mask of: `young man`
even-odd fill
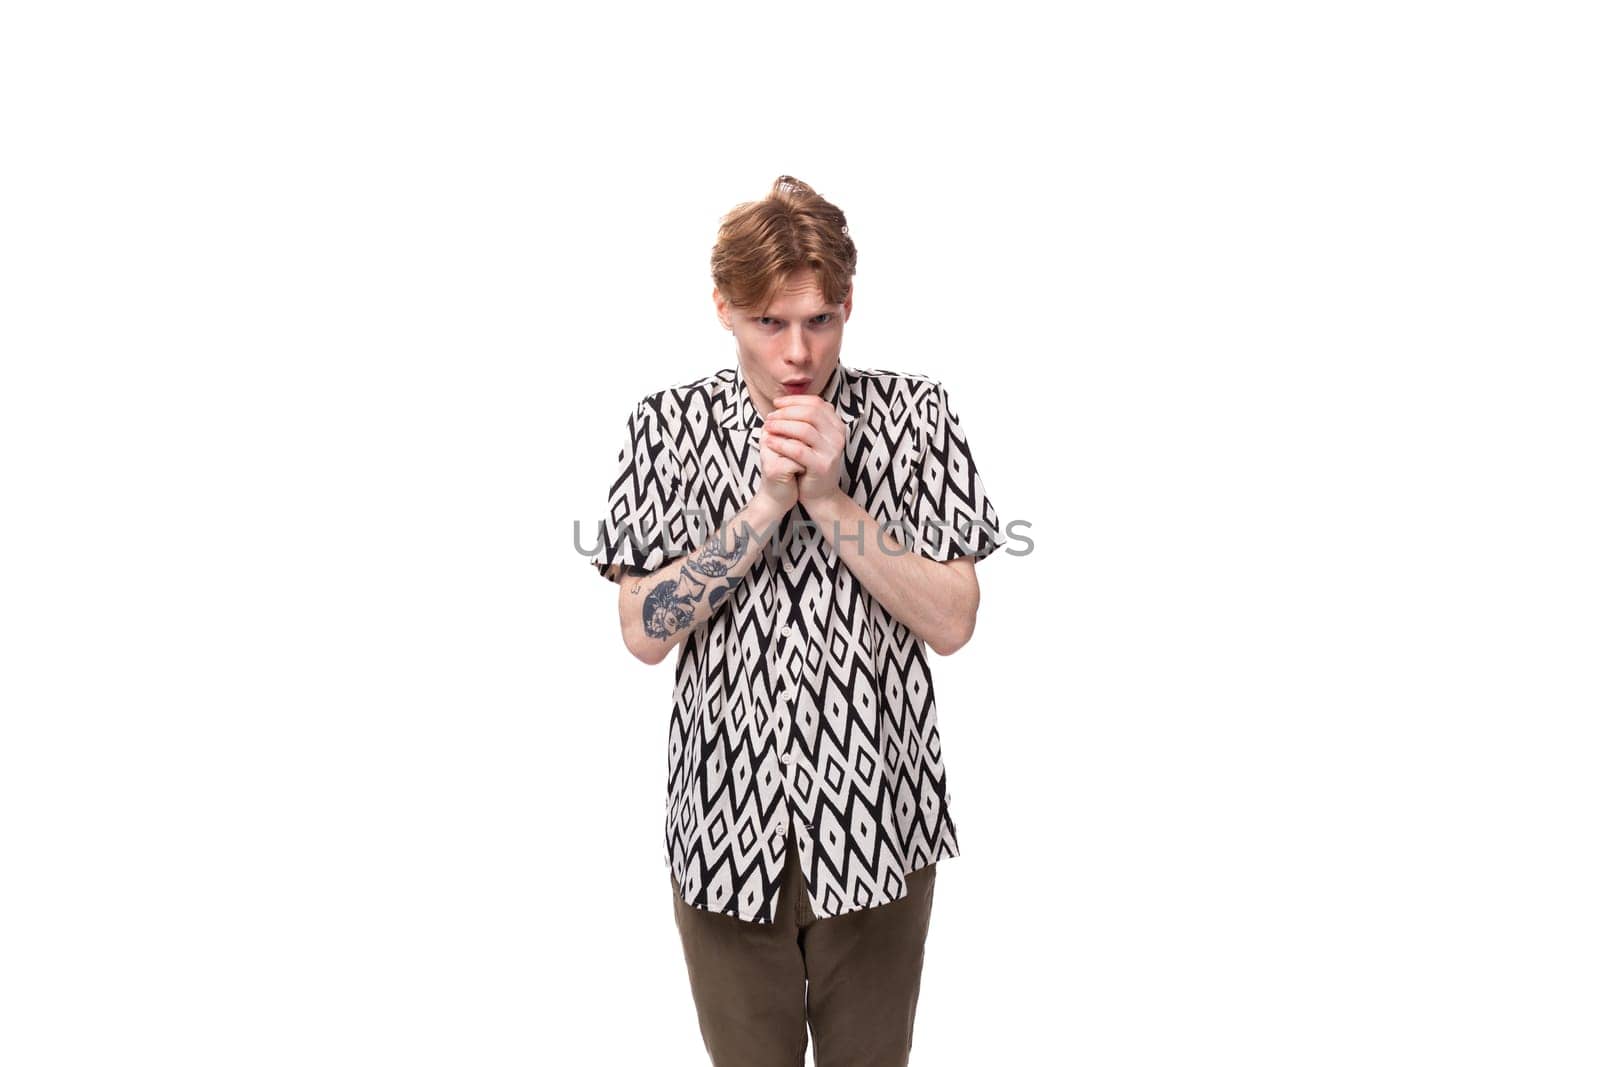
[[[619,584],[621,636],[635,657],[654,665],[679,648],[670,732],[664,854],[700,1029],[714,1065],[802,1067],[810,1028],[818,1067],[874,1067],[908,1062],[937,862],[958,855],[925,645],[949,656],[972,636],[980,597],[974,564],[1006,543],[943,385],[919,374],[845,368],[839,361],[857,255],[842,213],[803,183],[785,175],[762,201],[742,205],[724,218],[712,258],[715,312],[736,341],[737,366],[643,397],[630,417],[595,566]]]

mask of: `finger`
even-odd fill
[[[812,448],[795,439],[783,437],[772,437],[774,449],[786,458],[790,458],[804,465],[807,470],[825,470],[828,464],[825,459]]]
[[[827,408],[832,407],[829,401],[819,396],[808,394],[783,394],[773,398],[774,410],[804,409],[815,408]]]
[[[763,444],[763,465],[771,464],[772,468],[776,473],[785,474],[804,473],[805,468],[797,462],[783,455],[770,444],[772,439],[766,438]]]
[[[811,423],[796,419],[782,418],[768,419],[768,425],[774,434],[798,440],[814,448],[822,446],[824,438],[818,428]]]
[[[841,433],[845,432],[843,424],[832,407],[825,404],[808,408],[792,405],[773,412],[766,421],[773,422],[784,421],[791,425],[798,423],[814,426],[820,430],[835,429]]]
[[[784,413],[776,412],[766,418],[763,425],[778,428],[801,426],[821,425],[820,420],[803,415],[793,410]]]
[[[819,397],[808,395],[790,395],[775,398],[773,414],[812,419],[823,417],[821,412],[833,410],[831,404]]]
[[[832,409],[824,407],[810,412],[791,410],[775,412],[766,419],[763,425],[770,422],[776,430],[792,430],[797,427],[809,426],[825,433],[832,433],[842,436],[845,432],[844,424]]]

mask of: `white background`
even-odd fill
[[[572,544],[599,516],[629,407],[644,394],[733,364],[731,343],[712,318],[707,260],[719,215],[793,173],[844,208],[862,255],[844,362],[944,380],[1003,521],[1028,520],[1036,551],[986,559],[978,636],[933,669],[962,856],[941,864],[917,1026],[916,1065],[1588,1065],[1598,1058],[1597,698],[1596,39],[1574,4],[1105,4],[1043,12],[1030,7],[602,6],[316,4],[15,4],[0,18],[0,502],[0,708],[0,1061],[40,1064],[704,1064],[659,848],[672,663],[644,668],[620,644],[614,596]]]

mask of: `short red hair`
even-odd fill
[[[806,269],[813,271],[826,303],[841,304],[849,293],[858,258],[843,212],[796,178],[786,175],[777,178],[765,199],[741,204],[723,218],[711,259],[712,275],[717,288],[732,306],[757,310],[772,302],[790,274]]]

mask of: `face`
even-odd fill
[[[774,300],[765,308],[737,308],[726,302],[719,290],[713,293],[719,319],[735,336],[742,373],[758,410],[765,419],[773,408],[773,396],[807,393],[818,395],[839,362],[844,322],[849,318],[853,294],[847,294],[843,304],[826,304],[814,274],[806,270],[790,276]]]

